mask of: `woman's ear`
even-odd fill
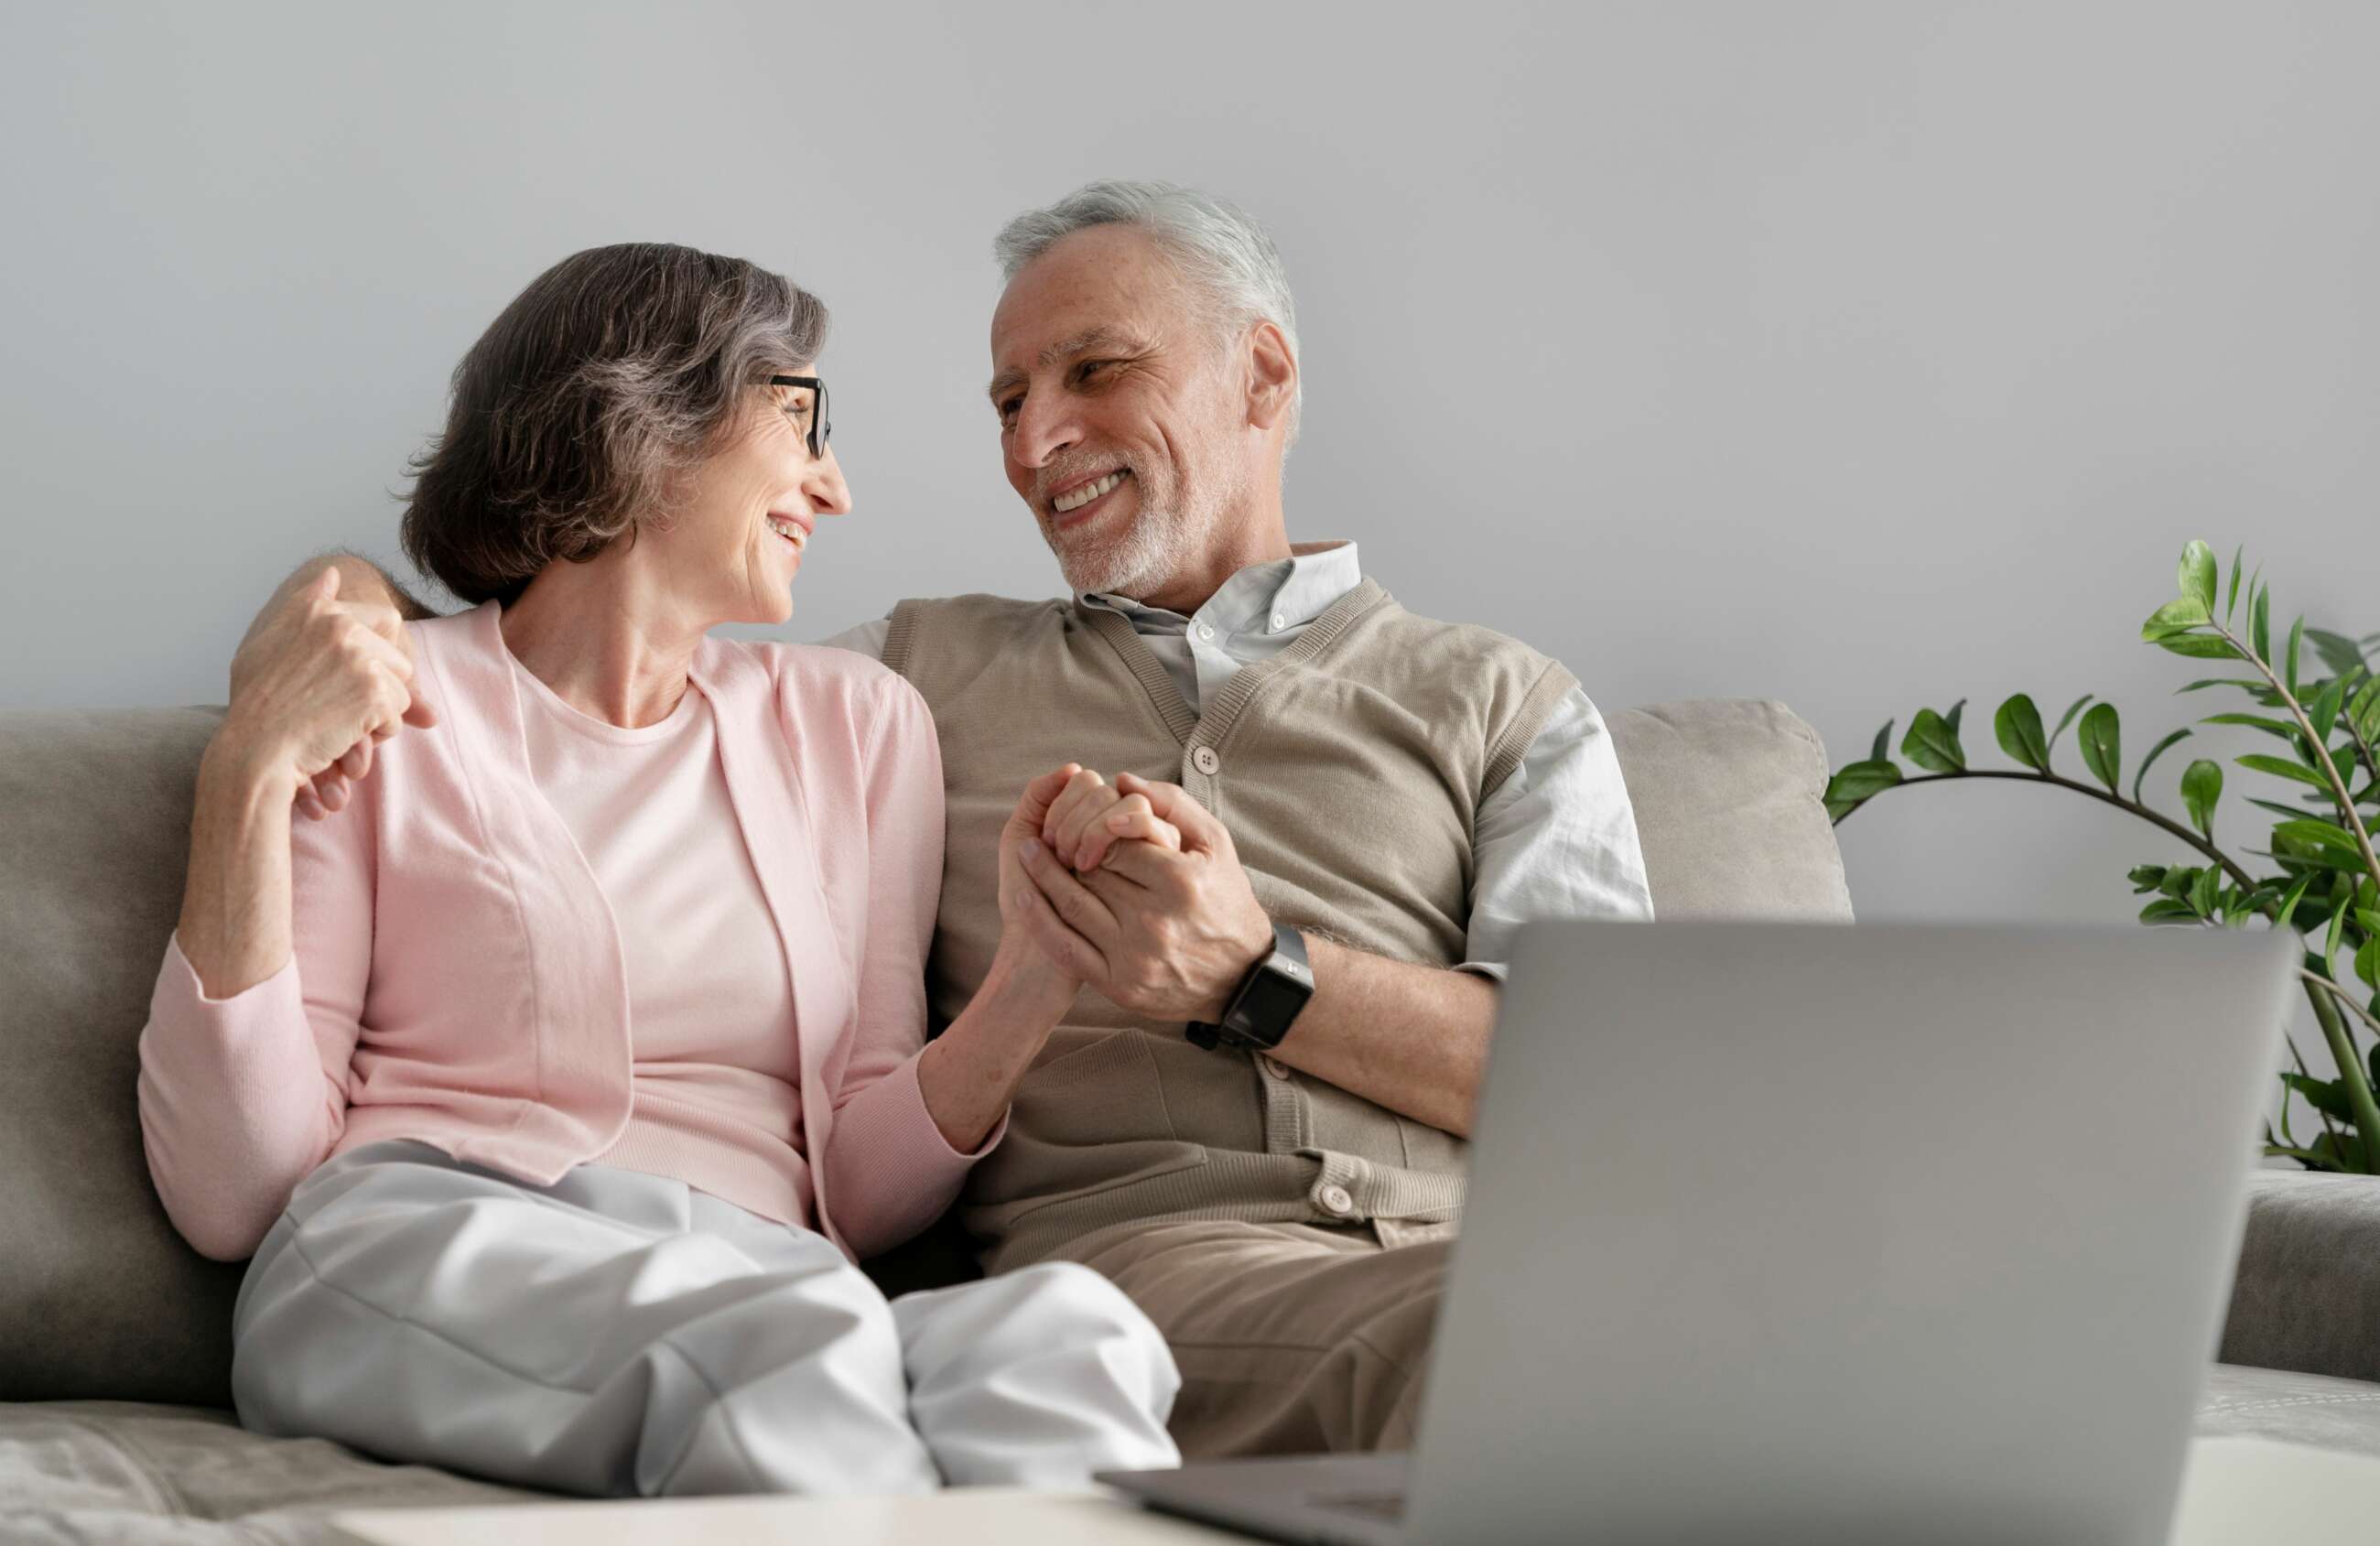
[[[1269,430],[1285,424],[1297,391],[1298,366],[1280,326],[1267,319],[1255,323],[1248,335],[1249,362],[1248,422],[1252,427]]]

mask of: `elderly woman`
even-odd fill
[[[1178,1381],[1164,1343],[1126,1298],[1087,1268],[1058,1264],[888,1302],[856,1265],[933,1221],[1000,1133],[1011,1091],[1080,987],[1030,943],[1016,840],[1036,834],[1065,771],[1026,790],[1003,852],[1005,932],[996,967],[968,1010],[927,1043],[922,968],[941,877],[941,780],[934,726],[905,681],[855,652],[711,639],[720,623],[780,623],[818,520],[849,510],[815,364],[826,319],[815,298],[752,264],[667,245],[583,251],[541,275],[505,310],[458,367],[446,433],[421,460],[403,530],[408,554],[476,610],[411,625],[408,651],[341,603],[335,569],[309,581],[241,651],[231,706],[201,764],[187,895],[140,1044],[140,1102],[151,1172],[176,1226],[207,1256],[252,1259],[236,1308],[233,1387],[244,1423],[533,1485],[594,1494],[925,1490],[943,1482],[1079,1483],[1092,1468],[1172,1464],[1164,1423]],[[327,820],[293,822],[293,800],[334,765],[359,778]],[[1126,801],[1111,828],[1133,842],[1179,839]]]

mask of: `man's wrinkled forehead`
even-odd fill
[[[1161,326],[1181,304],[1181,280],[1172,265],[1143,233],[1120,225],[1094,227],[1064,237],[1020,271],[1004,290],[991,320],[990,343],[996,380],[1022,375],[1063,355],[1063,345],[1097,335],[1145,336]]]

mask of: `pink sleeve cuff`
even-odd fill
[[[855,1096],[836,1113],[829,1156],[828,1204],[837,1226],[856,1254],[864,1257],[903,1242],[930,1223],[954,1199],[970,1169],[999,1144],[1008,1128],[1005,1114],[983,1143],[971,1151],[959,1151],[945,1138],[926,1105],[918,1075],[921,1050]]]
[[[204,1010],[226,1010],[253,1005],[287,995],[297,980],[297,960],[294,952],[273,974],[226,998],[208,997],[200,978],[180,947],[177,931],[169,938],[164,968],[159,983],[159,998],[164,997],[170,978],[173,992]]]

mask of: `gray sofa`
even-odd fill
[[[135,1041],[178,903],[195,763],[220,711],[194,709],[90,713],[0,712],[0,1158],[8,1180],[0,1189],[0,1540],[170,1542],[319,1540],[330,1534],[318,1516],[332,1508],[503,1501],[527,1494],[423,1467],[386,1466],[322,1442],[264,1439],[241,1431],[227,1408],[229,1314],[240,1271],[201,1260],[176,1236],[152,1194],[142,1158],[134,1103]],[[1613,714],[1612,728],[1637,811],[1658,910],[1665,917],[1850,918],[1840,858],[1819,800],[1827,761],[1811,729],[1776,703],[1699,702]],[[2380,1183],[2267,1172],[2257,1175],[2245,1254],[2201,1427],[2380,1453]],[[933,1237],[871,1268],[895,1290],[952,1272],[951,1241]]]

